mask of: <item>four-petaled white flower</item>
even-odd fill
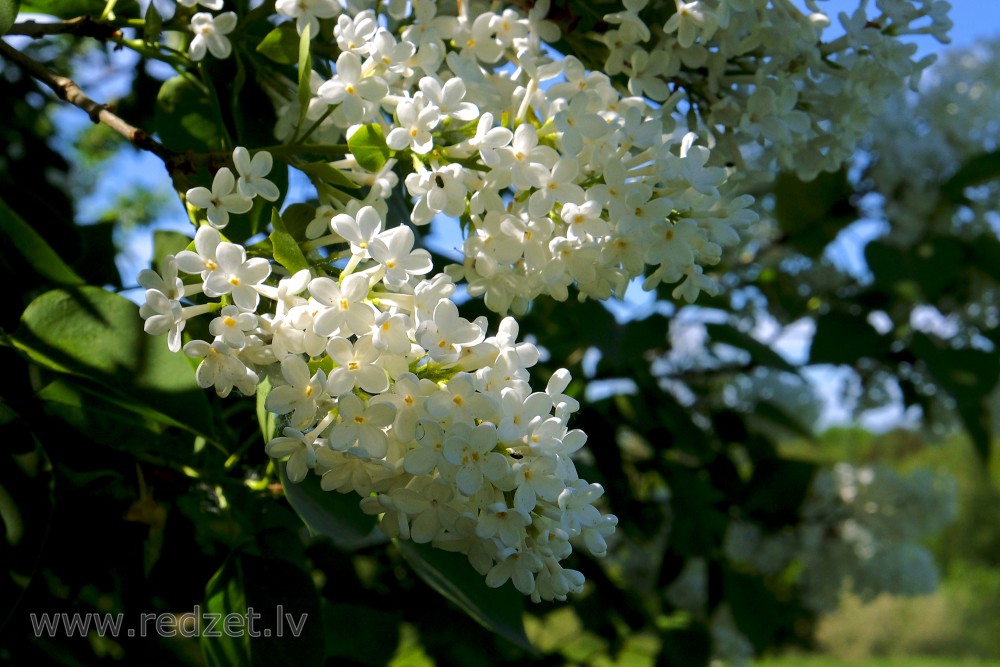
[[[265,448],[266,453],[273,458],[278,459],[288,457],[285,470],[289,480],[295,483],[301,482],[305,477],[310,469],[315,466],[317,458],[313,439],[301,432],[291,428],[284,428],[283,436],[275,438],[268,442]]]
[[[270,263],[264,258],[252,258],[247,261],[245,247],[223,241],[217,248],[217,268],[209,273],[204,282],[204,290],[206,295],[213,297],[231,294],[236,305],[247,312],[256,310],[260,296],[255,288],[271,273]]]
[[[217,58],[224,59],[231,55],[231,41],[226,36],[234,30],[237,24],[237,15],[233,12],[225,12],[214,17],[206,12],[198,12],[191,19],[190,29],[195,35],[189,46],[189,57],[195,61],[201,61],[205,56],[207,51]]]
[[[241,349],[245,346],[247,333],[256,329],[258,321],[256,313],[248,312],[241,312],[237,306],[225,306],[220,313],[220,316],[211,321],[209,325],[209,330],[212,335],[220,338],[233,349]]]
[[[239,194],[245,197],[252,198],[258,195],[269,201],[275,201],[279,198],[280,193],[276,185],[265,177],[270,173],[273,165],[273,159],[268,151],[258,151],[251,160],[248,149],[238,146],[234,151],[233,158],[239,177],[236,184]]]
[[[371,457],[378,459],[384,457],[388,448],[388,437],[384,429],[392,424],[396,409],[390,403],[370,403],[366,405],[358,396],[352,393],[345,393],[338,398],[338,409],[342,421],[334,426],[328,437],[329,445],[334,449],[343,451],[357,445]]]
[[[186,199],[191,205],[201,209],[207,209],[208,220],[211,225],[219,229],[223,228],[228,224],[230,213],[246,213],[253,207],[252,199],[243,195],[236,191],[236,179],[229,168],[224,167],[215,174],[211,190],[201,186],[189,189],[186,193]]]
[[[331,18],[339,15],[342,9],[336,0],[276,0],[275,9],[278,14],[296,19],[296,29],[300,35],[308,24],[310,30],[310,38],[315,39],[319,34],[319,19]]]

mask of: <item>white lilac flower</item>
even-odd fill
[[[195,251],[184,250],[176,254],[176,261],[179,269],[190,274],[201,274],[203,280],[212,271],[218,268],[216,256],[217,248],[221,242],[221,235],[215,227],[207,225],[202,225],[198,229],[194,239]]]
[[[376,363],[380,356],[380,351],[373,346],[372,337],[369,335],[360,337],[355,344],[344,338],[331,338],[327,346],[327,354],[337,364],[328,374],[327,390],[333,396],[339,396],[351,391],[356,387],[371,394],[380,394],[389,388],[389,379],[384,369]]]
[[[342,9],[336,0],[276,0],[275,9],[278,14],[296,19],[296,29],[300,35],[307,25],[310,29],[310,38],[314,39],[319,36],[319,19],[331,18],[340,14]]]
[[[280,193],[276,185],[265,177],[270,173],[273,165],[273,159],[268,151],[259,151],[251,158],[246,148],[238,147],[234,150],[233,157],[239,177],[236,184],[239,194],[245,197],[252,198],[258,195],[269,201],[275,201],[279,198]]]
[[[310,376],[308,365],[300,356],[288,355],[281,362],[281,372],[286,384],[273,387],[266,397],[265,406],[268,411],[281,415],[291,413],[290,422],[294,428],[303,428],[311,425],[316,415],[318,403],[329,400],[325,387],[326,375],[321,368]]]
[[[226,306],[221,310],[220,315],[211,321],[209,325],[209,331],[213,336],[217,336],[230,347],[237,350],[242,349],[246,343],[246,335],[256,329],[258,321],[256,314],[249,312],[241,312],[238,306]]]
[[[265,450],[268,455],[276,459],[288,458],[286,465],[286,473],[290,481],[296,483],[301,482],[315,465],[317,458],[315,448],[314,439],[292,428],[285,428],[282,436],[273,439],[267,443]]]
[[[427,104],[422,96],[413,99],[401,100],[397,106],[395,112],[398,125],[391,130],[386,137],[386,142],[389,147],[395,150],[401,150],[408,147],[418,154],[425,154],[431,151],[435,145],[432,131],[440,121],[440,114],[437,108],[432,104]]]
[[[236,305],[247,312],[256,310],[259,300],[259,294],[255,287],[270,275],[271,267],[267,260],[263,258],[246,259],[246,249],[239,245],[223,242],[217,248],[217,268],[211,271],[204,281],[205,294],[211,297],[216,297],[231,294]]]
[[[346,277],[339,283],[325,277],[313,279],[309,284],[309,292],[320,307],[312,320],[312,329],[319,336],[328,337],[338,332],[342,335],[361,335],[370,332],[375,318],[375,311],[372,305],[365,302],[369,292],[368,277],[362,274],[353,274]]]
[[[403,225],[385,231],[378,235],[371,243],[368,250],[372,258],[384,267],[386,272],[383,280],[388,288],[397,288],[408,281],[410,276],[419,276],[429,273],[433,267],[431,257],[428,251],[421,248],[413,249],[415,238],[413,232],[408,226]]]
[[[336,450],[343,451],[357,445],[370,457],[377,459],[384,457],[388,447],[388,437],[384,429],[392,424],[395,413],[394,407],[387,403],[370,403],[366,405],[359,397],[352,393],[343,393],[338,400],[338,408],[341,421],[335,425],[328,435],[329,446]]]
[[[243,395],[252,395],[255,391],[258,380],[257,375],[244,364],[236,355],[236,351],[219,339],[211,344],[201,340],[192,340],[184,346],[184,352],[189,358],[203,358],[196,371],[196,381],[201,388],[213,387],[221,398],[227,396],[235,386]]]
[[[198,12],[191,18],[190,30],[195,35],[190,44],[188,52],[191,59],[198,62],[203,59],[207,52],[219,59],[225,59],[230,55],[232,47],[227,35],[233,31],[237,24],[237,15],[233,12],[225,12],[214,17],[206,12]]]
[[[330,220],[330,228],[351,244],[352,253],[363,259],[369,259],[368,246],[381,231],[382,223],[382,218],[376,209],[371,206],[364,206],[358,210],[355,215],[345,214],[337,214]]]
[[[363,122],[368,114],[369,106],[381,101],[389,92],[388,87],[383,79],[377,75],[363,76],[362,63],[358,55],[349,51],[344,51],[337,59],[336,72],[332,78],[319,87],[317,94],[327,104],[337,106],[336,116],[344,127]]]
[[[207,209],[207,216],[210,224],[218,229],[224,228],[228,223],[230,213],[246,213],[251,209],[253,204],[252,200],[236,191],[236,180],[231,171],[226,167],[222,167],[214,176],[211,190],[201,186],[189,189],[186,193],[186,198],[189,204],[199,209]]]

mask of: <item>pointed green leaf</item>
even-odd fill
[[[269,32],[256,48],[257,52],[277,63],[285,65],[293,65],[298,62],[299,54],[300,38],[291,22],[281,25]]]
[[[0,35],[5,34],[15,22],[20,6],[20,0],[0,0]]]
[[[157,43],[162,32],[163,20],[161,15],[153,2],[150,2],[145,15],[145,22],[143,28],[143,38],[146,42],[153,43]]]
[[[204,607],[208,614],[218,614],[221,620],[210,635],[202,624],[199,639],[207,664],[219,667],[318,667],[324,664],[325,648],[320,598],[311,577],[295,563],[285,559],[267,558],[238,551],[215,574],[206,588]]]
[[[78,276],[74,270],[65,263],[40,234],[22,219],[19,215],[0,200],[0,233],[7,238],[15,250],[21,254],[41,276],[56,284],[70,286],[83,284],[84,280]]]
[[[269,237],[272,244],[274,259],[292,274],[310,266],[296,240],[287,230],[277,209],[272,209],[272,216],[271,220],[274,230]]]
[[[331,185],[351,189],[358,189],[360,186],[348,178],[338,169],[325,162],[313,162],[309,163],[296,163],[293,166],[312,178],[317,178]]]
[[[394,540],[396,546],[417,574],[436,591],[455,604],[480,624],[529,652],[536,652],[525,634],[523,619],[524,596],[509,583],[495,589],[487,586],[483,577],[474,570],[464,555],[434,548],[426,544],[418,544],[405,540]]]
[[[307,23],[299,37],[298,58],[298,79],[297,96],[300,107],[298,129],[302,132],[312,94],[310,84],[312,69],[312,62],[310,49],[311,41],[310,27]]]

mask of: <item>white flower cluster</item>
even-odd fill
[[[793,531],[766,536],[757,525],[747,522],[733,522],[726,536],[725,551],[728,558],[764,575],[778,575],[793,559],[801,565],[799,577],[803,602],[815,611],[826,612],[836,608],[843,593],[848,590],[867,600],[883,592],[899,595],[917,595],[929,593],[937,587],[938,576],[931,553],[920,544],[924,538],[939,531],[954,518],[956,511],[956,488],[953,478],[919,469],[906,478],[882,465],[859,467],[841,463],[817,475],[809,498],[802,508],[802,523]]]
[[[928,234],[959,235],[971,238],[980,233],[994,233],[995,204],[1000,190],[995,182],[980,183],[964,192],[965,206],[953,208],[953,215],[942,215],[941,185],[967,161],[979,155],[997,150],[1000,145],[1000,132],[996,120],[1000,113],[1000,73],[993,64],[1000,55],[1000,40],[981,42],[970,48],[951,52],[931,69],[923,80],[918,96],[896,95],[887,102],[887,111],[871,127],[866,149],[865,177],[882,197],[867,199],[876,203],[871,217],[883,217],[891,222],[890,233],[892,242],[908,248]]]
[[[704,271],[719,261],[723,248],[738,243],[740,230],[758,219],[749,196],[729,196],[733,188],[723,164],[744,164],[740,153],[755,143],[769,146],[766,155],[807,178],[842,165],[886,97],[917,76],[930,61],[912,62],[915,46],[899,41],[902,36],[927,32],[945,40],[948,4],[939,0],[878,0],[878,12],[870,16],[866,1],[852,14],[839,16],[845,34],[830,43],[821,40],[830,19],[808,0],[809,16],[785,0],[679,0],[664,24],[647,24],[647,0],[629,0],[620,11],[603,16],[605,33],[563,36],[582,48],[592,39],[606,46],[602,72],[590,71],[576,56],[556,57],[543,44],[560,40],[560,29],[545,19],[550,2],[536,2],[527,14],[475,2],[460,2],[454,15],[431,0],[339,3],[335,0],[277,1],[277,15],[294,20],[298,32],[337,44],[332,77],[311,72],[311,98],[303,115],[294,85],[270,88],[278,108],[278,138],[332,145],[361,125],[378,125],[396,158],[413,164],[404,186],[415,202],[410,221],[422,226],[439,214],[462,218],[468,230],[462,267],[452,267],[452,275],[496,312],[520,311],[541,294],[564,300],[574,285],[582,298],[621,297],[630,279],[645,275],[644,287],[678,283],[672,295],[692,302],[700,292],[716,293],[717,285]],[[192,20],[191,59],[228,56],[235,15],[199,13]],[[360,185],[372,186],[376,197],[388,197],[397,183],[390,165],[374,176],[350,155],[332,164]],[[339,194],[318,186],[321,204],[337,209],[344,204]],[[337,18],[331,34],[322,34],[322,20]],[[713,149],[699,144],[697,132]]]
[[[217,315],[208,325],[214,341],[192,340],[182,348],[189,357],[202,359],[196,374],[198,384],[226,397],[233,389],[250,396],[265,377],[273,386],[265,401],[266,409],[284,417],[286,428],[265,446],[270,457],[287,460],[287,477],[296,484],[314,470],[324,490],[359,493],[363,511],[383,515],[381,525],[389,535],[464,553],[493,588],[512,580],[515,588],[536,600],[562,599],[583,587],[583,575],[559,565],[572,551],[571,539],[578,537],[593,555],[603,556],[618,520],[594,507],[604,489],[579,478],[571,456],[587,441],[584,432],[566,428],[569,417],[580,405],[564,392],[571,379],[565,369],[554,374],[544,392],[531,392],[528,369],[537,363],[540,351],[532,344],[517,341],[518,326],[512,318],[504,319],[496,336],[487,337],[485,318],[470,323],[449,299],[456,287],[445,273],[424,280],[433,267],[428,252],[414,247],[413,231],[405,225],[384,230],[380,212],[369,206],[331,218],[328,231],[343,245],[343,268],[326,271],[305,269],[267,285],[272,268],[267,258],[247,258],[245,247],[225,241],[219,231],[225,210],[248,209],[253,196],[271,194],[272,183],[266,179],[268,159],[238,148],[233,158],[241,175],[238,185],[228,168],[218,171],[211,193],[205,188],[189,190],[188,201],[203,201],[214,224],[199,227],[192,249],[167,257],[160,274],[148,269],[138,276],[147,296],[140,311],[150,334],[167,333],[170,349],[177,351],[186,319],[212,311]],[[201,293],[218,302],[184,307],[182,298]],[[177,272],[194,277],[186,286]]]
[[[727,198],[720,191],[727,179],[726,169],[709,166],[709,149],[695,144],[696,135],[674,130],[673,105],[652,105],[641,97],[622,97],[607,75],[587,71],[576,57],[553,59],[541,46],[542,36],[555,37],[540,2],[527,18],[512,10],[471,14],[465,2],[456,16],[438,16],[435,2],[416,0],[397,35],[380,25],[372,10],[340,15],[333,33],[340,51],[332,78],[324,79],[314,72],[313,93],[303,124],[323,142],[331,142],[361,125],[378,125],[396,159],[413,163],[404,187],[415,200],[410,217],[412,224],[425,225],[439,214],[462,218],[469,230],[464,246],[464,266],[451,268],[453,277],[467,280],[470,295],[483,296],[488,307],[497,312],[523,309],[528,301],[544,294],[564,301],[574,283],[582,295],[601,299],[623,294],[629,280],[648,272],[645,287],[680,282],[674,295],[692,301],[700,291],[715,292],[716,287],[702,269],[719,261],[723,247],[738,242],[737,230],[756,220],[749,197]],[[382,197],[396,184],[388,168],[374,178],[350,156],[332,164],[360,185],[373,185]],[[298,100],[289,94],[279,110],[278,137],[297,137]],[[321,204],[337,208],[340,202],[320,191]]]
[[[946,15],[951,5],[939,0],[863,0],[854,12],[837,16],[845,34],[829,42],[822,39],[832,20],[811,0],[803,1],[810,13],[805,14],[789,0],[676,0],[676,12],[662,25],[646,26],[641,17],[648,0],[626,0],[624,11],[604,18],[618,27],[601,36],[609,52],[604,67],[606,74],[627,76],[629,90],[674,107],[681,99],[699,120],[691,129],[715,136],[714,148],[725,160],[740,163],[741,148],[756,143],[768,145],[767,157],[808,180],[821,171],[834,171],[850,157],[871,120],[883,110],[883,101],[908,81],[914,88],[922,70],[933,61],[933,57],[913,61],[917,46],[900,41],[906,35],[929,34],[945,43],[952,24]]]

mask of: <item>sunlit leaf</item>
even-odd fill
[[[292,23],[287,23],[281,25],[269,32],[256,48],[257,52],[277,63],[287,65],[292,65],[298,63],[300,38]]]
[[[381,127],[376,124],[360,126],[348,139],[348,147],[361,167],[372,172],[378,172],[385,164],[392,153],[387,144]]]
[[[197,152],[211,152],[222,148],[221,139],[223,135],[216,123],[213,107],[206,92],[188,79],[178,76],[164,82],[158,94],[154,117],[154,124],[157,133],[164,144],[177,151],[191,150]]]
[[[275,260],[293,274],[310,266],[295,239],[287,230],[277,209],[272,209],[271,222],[274,230],[269,237],[271,242]]]

